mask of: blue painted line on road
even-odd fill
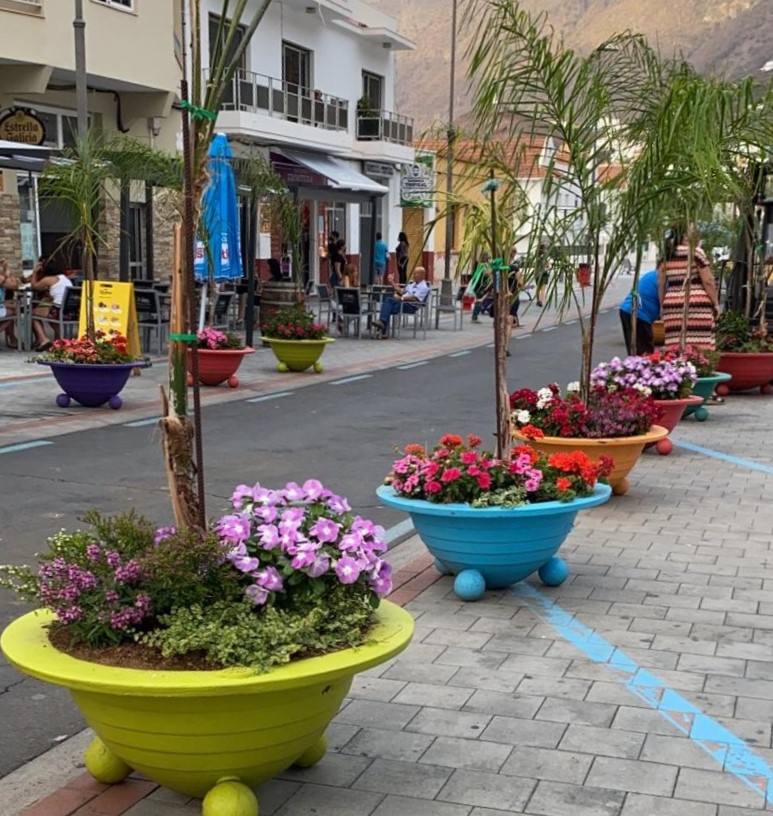
[[[0,454],[14,453],[43,446],[53,445],[52,441],[38,440],[29,442],[16,444],[3,447],[0,447]]]
[[[336,386],[355,382],[366,379],[371,377],[372,375],[368,374],[364,374],[329,382],[328,384]]]
[[[750,460],[745,459],[690,443],[681,441],[674,439],[674,444],[677,446],[693,452],[708,456],[745,468],[762,472],[773,475],[773,467]]]
[[[470,350],[465,350],[458,352],[447,355],[451,358],[456,358],[468,355],[472,353]]]
[[[140,420],[124,424],[124,427],[133,428],[143,427],[149,425],[156,424],[162,419],[160,417],[147,418],[149,419]]]
[[[424,361],[420,361],[413,363],[400,366],[396,366],[398,370],[407,370],[427,365],[429,361],[425,360]]]
[[[287,391],[283,392],[277,392],[246,400],[246,402],[251,403],[259,403],[273,400],[290,396],[295,392]]]
[[[613,676],[629,691],[640,699],[715,760],[720,767],[737,778],[740,782],[764,799],[773,803],[773,769],[739,737],[702,712],[698,707],[671,689],[659,678],[638,664],[619,649],[577,619],[537,589],[521,582],[511,592],[526,601],[527,606],[560,635],[595,663],[605,665]]]

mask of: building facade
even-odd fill
[[[84,0],[89,126],[105,132],[124,133],[170,152],[176,151],[179,137],[179,113],[173,109],[181,77],[180,0],[147,3],[142,0]],[[41,144],[55,150],[74,144],[76,134],[74,4],[65,0],[0,0],[0,138]],[[20,169],[8,162],[0,168],[0,257],[7,257],[13,271],[30,270],[40,255],[55,255],[71,227],[66,206],[48,204],[38,199],[38,174],[30,169]],[[131,188],[128,219],[123,230],[119,229],[116,209],[109,200],[104,208],[105,242],[99,253],[99,272],[102,277],[119,277],[119,248],[122,232],[129,243],[128,254],[131,278],[146,277],[153,262],[146,238],[155,232],[148,228],[148,219],[158,221],[155,231],[156,267],[166,266],[171,262],[169,234],[172,226],[151,215],[153,208],[143,189]],[[1,126],[4,119],[19,126]]]
[[[398,233],[403,229],[403,213],[400,207],[400,169],[414,162],[413,121],[395,113],[395,52],[414,48],[414,44],[398,33],[395,20],[360,0],[279,0],[271,3],[246,52],[217,118],[218,130],[227,134],[237,154],[241,146],[260,150],[297,197],[301,208],[303,231],[301,251],[302,274],[312,283],[327,280],[326,243],[334,231],[346,242],[346,254],[359,268],[363,282],[371,280],[373,247],[376,232],[381,232],[391,248],[396,246]],[[201,24],[203,53],[213,55],[222,4],[217,0],[203,0]],[[258,253],[262,261],[274,256],[281,261],[287,249],[268,233],[262,233]]]

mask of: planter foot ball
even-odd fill
[[[659,455],[668,455],[672,452],[673,448],[673,444],[671,440],[667,437],[655,443],[655,448]]]
[[[614,495],[619,496],[625,495],[629,491],[630,485],[630,481],[626,478],[620,478],[613,486],[613,491]]]
[[[206,795],[202,803],[202,816],[258,816],[259,812],[258,801],[252,790],[236,778],[222,778]]]
[[[455,592],[459,598],[465,601],[472,601],[479,600],[483,595],[486,589],[485,577],[476,569],[465,569],[457,574],[454,580],[453,586]]]
[[[122,781],[129,776],[132,771],[131,767],[113,753],[99,738],[95,737],[84,752],[84,763],[87,770],[96,780],[105,784],[114,784]]]
[[[312,767],[322,760],[328,748],[328,740],[325,733],[321,737],[295,761],[294,766],[300,768],[308,768]]]
[[[538,574],[543,583],[547,586],[552,587],[560,586],[567,578],[569,574],[569,569],[564,559],[553,555],[538,571]]]
[[[696,421],[701,422],[705,422],[709,417],[709,411],[703,406],[698,407],[700,408],[695,409],[694,414]]]

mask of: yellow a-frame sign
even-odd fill
[[[134,296],[134,286],[131,282],[95,281],[93,285],[93,301],[95,330],[107,333],[118,332],[127,338],[129,354],[138,359],[142,354]],[[84,290],[81,302],[79,330],[79,337],[86,333],[88,300],[86,288],[90,285],[84,281]]]

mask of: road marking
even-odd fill
[[[565,322],[564,325],[572,325],[578,322],[577,319],[573,319]]]
[[[553,331],[558,327],[554,326],[551,326],[549,327],[544,328],[540,331],[547,332]]]
[[[560,635],[595,663],[606,666],[613,678],[650,707],[716,761],[720,769],[730,773],[746,786],[764,799],[773,802],[773,769],[739,737],[702,712],[699,708],[671,689],[659,678],[638,664],[619,649],[582,623],[537,589],[527,583],[520,583],[511,590],[514,595],[524,600],[527,606]]]
[[[773,475],[773,467],[745,459],[726,454],[722,452],[674,439],[674,444],[689,451],[709,456],[745,468],[759,471]]]
[[[495,348],[495,343],[490,343],[492,344],[488,344],[484,347],[489,348]]]
[[[281,398],[292,395],[295,392],[287,391],[282,392],[278,392],[261,396],[255,398],[247,399],[246,402],[251,403],[258,403],[272,400]]]
[[[452,358],[456,358],[468,355],[472,353],[470,350],[463,350],[465,351],[460,351],[455,353],[449,354],[448,357]]]
[[[372,374],[364,374],[360,375],[329,382],[328,384],[335,386],[342,385],[355,382],[366,379],[372,377]]]
[[[533,335],[530,331],[529,333],[522,335],[515,335],[515,339],[520,340],[530,339],[534,336]]]
[[[422,366],[427,365],[429,361],[425,360],[426,361],[421,361],[413,363],[400,366],[396,366],[398,370],[407,370]]]
[[[13,453],[43,446],[53,445],[53,443],[49,441],[40,440],[16,444],[3,447],[0,447],[0,454]]]
[[[124,427],[135,428],[142,427],[158,423],[163,418],[159,417],[154,417],[148,419],[140,420],[125,424]]]

